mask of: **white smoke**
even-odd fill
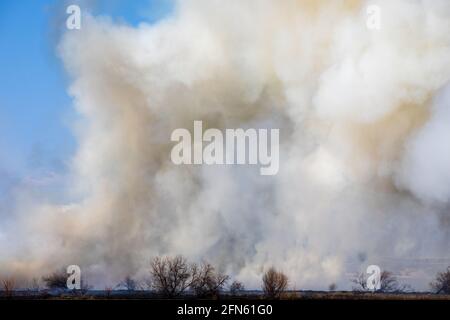
[[[208,259],[253,288],[258,288],[263,269],[273,265],[288,273],[294,288],[323,289],[335,281],[342,289],[349,286],[348,273],[368,264],[379,264],[381,268],[400,267],[383,263],[397,259],[449,257],[448,223],[450,192],[450,97],[445,87],[450,79],[450,2],[410,0],[369,1],[257,0],[184,0],[177,3],[174,13],[154,25],[143,23],[136,28],[114,22],[104,17],[84,17],[81,32],[67,32],[60,45],[61,56],[73,80],[70,90],[82,119],[76,126],[79,148],[73,163],[72,180],[68,191],[73,201],[63,206],[52,203],[36,205],[34,200],[22,199],[14,224],[3,235],[14,248],[0,244],[2,270],[38,274],[65,264],[78,264],[100,284],[121,280],[126,275],[145,276],[151,256],[166,254],[182,254],[193,260]],[[263,177],[253,166],[174,166],[170,160],[170,133],[177,128],[192,128],[193,120],[202,120],[205,126],[217,128],[280,128],[280,173],[273,177]],[[381,31],[366,29],[366,6],[378,4],[382,12]],[[417,279],[418,289],[425,289],[430,279]]]
[[[445,137],[450,137],[450,85],[446,90],[438,96],[432,107],[432,114],[428,122],[422,127],[420,131],[413,135],[410,140],[406,145],[406,151],[403,158],[403,162],[399,176],[400,184],[412,192],[418,198],[424,202],[447,204],[450,198],[450,147]]]

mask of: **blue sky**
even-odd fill
[[[0,0],[0,160],[0,193],[7,181],[30,175],[37,171],[64,171],[66,162],[76,150],[76,142],[71,132],[70,123],[75,116],[73,111],[71,98],[67,95],[68,82],[63,67],[56,54],[56,46],[65,26],[65,9],[67,4],[78,3],[82,10],[90,11],[95,15],[108,15],[119,21],[134,25],[143,21],[154,22],[170,12],[172,5],[171,0],[95,0],[75,1],[66,2],[55,0]]]

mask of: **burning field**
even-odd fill
[[[346,298],[350,295],[365,298],[365,294],[346,293],[294,293],[300,290],[352,290],[351,278],[375,264],[392,273],[400,283],[411,285],[414,291],[428,291],[438,272],[445,272],[450,254],[450,2],[446,0],[423,1],[415,0],[366,1],[262,0],[176,0],[170,13],[155,22],[131,25],[106,16],[85,12],[81,1],[82,24],[80,30],[65,30],[57,43],[57,51],[70,81],[68,89],[77,118],[70,123],[77,145],[64,176],[64,187],[44,195],[39,186],[23,184],[11,191],[7,199],[9,211],[0,214],[0,279],[13,279],[18,289],[70,265],[78,265],[86,282],[99,291],[122,282],[126,277],[144,283],[155,257],[182,255],[200,267],[208,260],[216,272],[244,284],[248,290],[260,290],[262,277],[273,267],[289,279],[286,289],[303,298]],[[273,175],[261,175],[258,167],[244,165],[173,164],[171,132],[182,127],[192,131],[194,121],[203,121],[203,130],[252,129],[279,129],[279,170]],[[379,25],[370,29],[368,6],[379,8]]]

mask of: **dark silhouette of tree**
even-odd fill
[[[266,297],[272,299],[280,298],[282,293],[286,290],[288,283],[288,278],[286,275],[272,267],[263,275],[263,281],[262,288]]]
[[[198,267],[194,264],[189,264],[185,258],[181,256],[177,256],[175,257],[165,257],[163,258],[157,257],[152,260],[150,264],[151,282],[152,288],[158,293],[166,297],[171,298],[182,295],[192,284],[198,272]]]
[[[217,297],[230,277],[228,276],[216,271],[212,265],[208,263],[204,263],[197,269],[197,273],[194,275],[191,287],[197,297]]]
[[[67,289],[67,284],[68,274],[64,271],[66,270],[58,270],[60,271],[56,271],[51,274],[47,276],[44,276],[42,279],[48,289]]]

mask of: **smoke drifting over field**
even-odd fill
[[[450,23],[450,2],[446,0],[334,1],[185,0],[178,3],[173,14],[154,25],[143,23],[136,28],[116,23],[104,17],[83,17],[82,31],[67,31],[60,43],[60,53],[72,80],[70,91],[81,120],[75,125],[79,148],[73,161],[67,193],[71,201],[63,205],[22,195],[14,218],[3,227],[0,262],[3,272],[36,276],[68,264],[79,264],[92,281],[100,285],[120,280],[129,274],[138,277],[146,275],[149,259],[155,255],[182,254],[193,260],[208,259],[251,287],[258,288],[262,270],[273,265],[283,270],[296,288],[323,289],[333,282],[345,289],[349,270],[390,259],[449,257],[450,173]],[[255,166],[175,166],[170,162],[171,132],[177,128],[192,128],[194,120],[202,120],[205,126],[215,128],[280,128],[280,170],[277,176],[261,176]],[[366,6],[377,3],[381,9],[381,31],[368,30],[366,26]],[[427,279],[419,283],[419,289],[426,288]]]

